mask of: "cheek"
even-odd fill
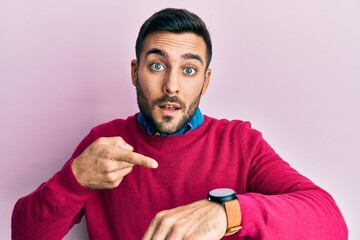
[[[149,101],[153,100],[161,95],[161,89],[157,80],[150,78],[148,74],[139,74],[137,82],[138,86],[142,89],[143,93]]]
[[[184,99],[189,99],[189,101],[192,100],[200,95],[202,91],[203,81],[191,81],[193,82],[188,82],[184,84],[183,85],[182,90],[183,88],[183,93]]]

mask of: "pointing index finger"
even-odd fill
[[[139,165],[148,168],[157,168],[158,166],[158,165],[157,161],[151,158],[135,152],[129,151],[126,155],[122,160],[131,164]]]

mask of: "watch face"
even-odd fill
[[[219,189],[215,189],[209,192],[210,195],[214,197],[223,197],[235,194],[235,191],[231,189],[227,188],[217,188]]]

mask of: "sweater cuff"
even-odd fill
[[[55,174],[51,182],[58,187],[60,192],[66,193],[66,195],[70,196],[73,198],[77,198],[81,199],[88,198],[88,197],[94,190],[85,187],[80,184],[75,177],[73,172],[71,168],[71,164],[73,160],[72,158],[71,160],[67,162],[61,170]]]
[[[242,219],[241,227],[242,225],[241,234],[243,236],[249,236],[254,231],[256,227],[254,225],[254,217],[255,219],[257,215],[256,208],[256,204],[251,197],[244,195],[237,195],[240,204]]]

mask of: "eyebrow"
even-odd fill
[[[203,61],[201,57],[199,55],[190,53],[186,53],[188,54],[185,54],[181,57],[186,60],[188,59],[192,59],[200,61],[203,66]]]
[[[147,51],[145,55],[146,57],[151,54],[156,54],[164,57],[168,57],[168,56],[165,52],[161,50],[156,48],[154,48],[150,49],[149,51]]]
[[[159,49],[155,48],[153,48],[146,52],[145,56],[147,57],[147,56],[151,54],[155,54],[160,56],[168,58],[169,57],[167,53]],[[196,60],[200,61],[200,62],[203,66],[203,61],[201,57],[199,55],[191,53],[187,53],[181,56],[185,60],[193,59]]]

